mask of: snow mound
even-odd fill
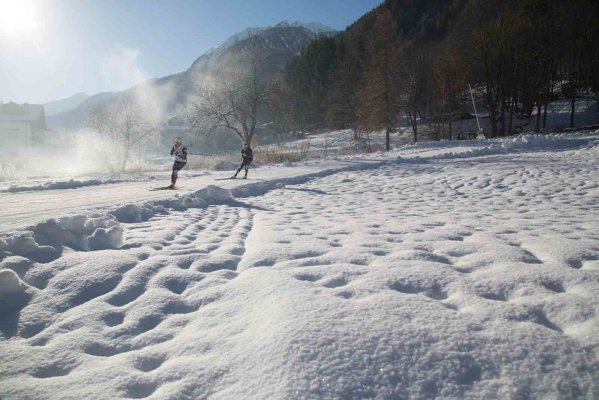
[[[64,246],[81,251],[86,251],[107,248],[118,248],[123,242],[122,231],[117,220],[113,216],[106,214],[97,215],[69,215],[56,219],[49,219],[26,230],[6,233],[1,239],[0,250],[4,255],[0,259],[7,255],[17,255],[33,259],[39,262],[49,262],[61,256]]]
[[[470,141],[466,142],[454,141],[424,142],[405,146],[395,152],[404,157],[402,162],[418,162],[423,159],[428,160],[457,159],[484,156],[506,154],[519,152],[560,150],[588,148],[593,148],[595,141],[580,137],[576,133],[543,134],[525,133],[515,137],[492,139],[481,141]],[[429,153],[422,156],[417,153]],[[409,152],[416,153],[412,156]]]
[[[157,214],[166,213],[166,209],[158,204],[153,205],[147,202],[137,204],[131,203],[116,208],[111,211],[111,214],[120,222],[129,223],[145,221]]]
[[[4,189],[0,188],[0,193],[6,192],[10,193],[14,193],[30,191],[40,191],[66,189],[72,189],[90,186],[102,185],[126,182],[128,180],[112,179],[92,179],[80,181],[71,179],[67,181],[53,181],[35,185],[28,185],[20,186],[14,185]]]
[[[207,187],[196,192],[194,196],[202,199],[211,204],[221,204],[233,201],[233,196],[231,190],[221,188],[213,185],[206,186]]]
[[[23,292],[25,288],[25,286],[14,271],[7,269],[2,269],[0,272],[0,299],[5,300],[7,296],[11,296],[15,294]]]
[[[27,285],[22,282],[14,271],[7,269],[0,269],[0,313],[7,313],[13,311],[20,306],[24,305],[28,297],[25,291],[26,291]]]
[[[114,226],[108,229],[104,228],[97,228],[93,233],[88,239],[88,246],[90,250],[98,250],[105,249],[118,248],[122,245],[123,241],[123,229],[119,226]]]
[[[233,196],[230,190],[211,185],[195,192],[183,195],[178,195],[170,199],[143,202],[138,204],[127,204],[101,214],[83,215],[69,215],[54,219],[48,219],[28,229],[20,231],[7,233],[0,237],[0,260],[9,255],[16,255],[33,259],[39,262],[47,263],[61,256],[64,246],[79,251],[92,251],[106,249],[117,249],[122,245],[124,238],[121,223],[131,223],[145,221],[159,214],[166,214],[169,209],[182,210],[192,208],[203,208],[211,204],[224,204],[234,202]]]

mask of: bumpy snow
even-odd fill
[[[5,188],[0,188],[0,193],[7,192],[11,193],[35,191],[40,191],[64,189],[72,189],[89,186],[94,186],[117,183],[123,182],[127,182],[127,180],[121,179],[90,179],[82,180],[68,179],[70,180],[56,181],[51,181],[30,185],[11,185]]]
[[[9,399],[153,398],[158,399],[328,399],[599,398],[599,210],[598,136],[527,136],[512,140],[418,145],[390,156],[377,155],[369,160],[324,161],[319,169],[316,164],[251,171],[255,177],[264,172],[264,181],[220,181],[204,188],[96,210],[62,217],[0,234],[0,398]]]

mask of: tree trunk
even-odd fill
[[[543,110],[541,108],[541,100],[537,100],[537,114],[535,120],[535,132],[540,132],[541,130],[541,115],[543,112]]]
[[[574,127],[574,121],[575,107],[576,95],[576,91],[574,87],[572,89],[571,105],[570,120],[570,127]]]
[[[546,127],[547,113],[548,103],[547,99],[544,103],[544,108],[542,124],[542,128],[545,129]]]
[[[417,129],[417,123],[415,115],[413,119],[412,118],[412,122],[413,134],[414,142],[418,142]]]
[[[503,99],[501,101],[500,116],[501,120],[500,121],[500,125],[501,129],[500,130],[500,134],[501,136],[505,136],[505,103]]]
[[[575,102],[576,96],[576,73],[577,49],[577,45],[576,43],[572,57],[571,64],[571,75],[570,79],[571,93],[571,102],[570,123],[570,127],[574,127]]]
[[[385,149],[386,151],[390,151],[390,129],[388,128],[386,128],[385,135]]]
[[[510,137],[513,133],[513,117],[515,105],[515,99],[511,99],[513,100],[510,103],[510,111],[509,120],[508,135],[510,135]]]
[[[125,154],[124,152],[121,168],[121,172],[124,172],[127,165],[130,149],[130,145],[127,143],[125,146]]]

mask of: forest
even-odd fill
[[[386,149],[390,147],[389,136],[400,123],[411,127],[414,142],[423,134],[430,139],[453,139],[452,121],[473,117],[471,107],[474,98],[491,124],[485,137],[499,137],[514,134],[514,118],[530,118],[536,131],[545,128],[548,104],[558,98],[569,100],[570,126],[575,124],[577,96],[597,94],[599,87],[599,5],[591,0],[448,0],[387,0],[341,32],[316,39],[296,58],[289,64],[280,80],[273,105],[277,122],[291,132],[315,131],[321,129],[352,129],[356,137],[366,131],[382,131],[386,133]]]

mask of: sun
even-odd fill
[[[42,14],[41,12],[42,0],[0,0],[0,42],[14,45],[35,42],[40,39],[42,32]]]

